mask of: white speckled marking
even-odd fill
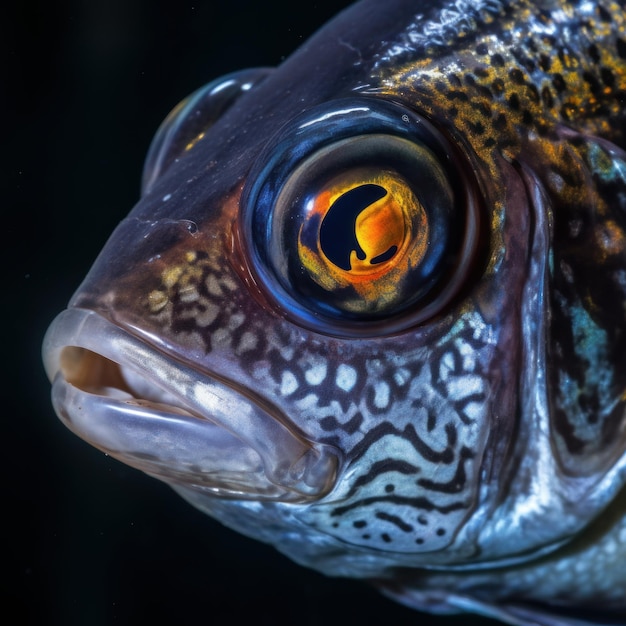
[[[190,284],[183,287],[179,290],[179,297],[182,302],[188,303],[196,301],[199,299],[199,294],[195,286]]]
[[[464,371],[469,373],[474,371],[476,366],[476,353],[472,346],[471,346],[461,339],[457,339],[455,342],[455,346],[459,354],[463,358],[462,367]]]
[[[218,305],[207,302],[205,305],[205,311],[198,311],[194,313],[194,319],[197,325],[202,328],[205,327],[214,322],[218,315],[220,310]]]
[[[473,375],[467,375],[469,376],[464,376],[452,378],[447,382],[447,388],[448,398],[453,401],[463,400],[465,398],[472,395],[480,393],[483,391],[484,382],[481,377]]]
[[[295,392],[298,388],[298,383],[297,379],[293,373],[288,371],[284,371],[282,375],[281,385],[280,390],[281,395],[286,396],[291,394]]]
[[[467,418],[473,421],[479,419],[482,414],[484,409],[483,404],[476,402],[470,402],[464,407],[463,412]]]
[[[389,386],[386,382],[382,381],[375,385],[375,391],[374,404],[377,408],[382,409],[386,408],[388,406],[390,399],[390,390]]]
[[[221,296],[223,292],[218,280],[212,273],[206,278],[205,283],[207,290],[211,295],[216,296]]]
[[[327,367],[326,363],[318,363],[305,372],[305,378],[309,385],[318,385],[322,383],[326,377],[327,371]]]
[[[230,329],[234,330],[240,326],[245,322],[245,315],[242,313],[235,313],[229,318],[228,325]]]
[[[242,334],[237,350],[238,355],[239,354],[256,348],[258,344],[258,339],[256,335],[249,331],[247,331]]]
[[[439,372],[439,376],[442,381],[447,381],[450,373],[454,368],[454,356],[452,352],[447,352],[443,357],[440,362]]]
[[[357,371],[352,367],[341,363],[337,369],[336,379],[335,380],[336,386],[348,393],[353,388],[356,383],[357,377]]]
[[[409,382],[411,375],[410,371],[406,368],[401,368],[394,372],[394,381],[398,386],[402,386]]]

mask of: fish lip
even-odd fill
[[[337,451],[330,446],[308,440],[273,406],[259,401],[235,384],[192,367],[112,322],[93,310],[69,308],[58,315],[47,331],[43,346],[44,365],[52,386],[52,401],[58,416],[76,434],[110,455],[165,482],[191,488],[216,497],[294,502],[305,502],[319,499],[329,492],[335,483],[339,461]],[[129,378],[147,383],[145,398],[135,392]]]

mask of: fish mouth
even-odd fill
[[[56,413],[70,430],[96,447],[123,462],[175,486],[184,486],[216,497],[294,502],[306,502],[320,498],[330,491],[336,479],[338,464],[337,450],[327,445],[310,441],[273,406],[252,395],[235,383],[193,368],[91,310],[71,308],[59,314],[47,331],[43,347],[44,366],[52,385],[52,400]]]

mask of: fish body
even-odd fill
[[[386,594],[420,610],[444,613],[472,610],[512,624],[619,624],[626,619],[626,26],[623,2],[540,2],[363,0],[338,16],[277,69],[257,68],[222,77],[197,91],[174,110],[159,129],[147,156],[141,200],[112,236],[69,305],[50,326],[43,348],[56,412],[74,432],[107,453],[172,485],[188,501],[230,527],[273,545],[298,562],[328,574],[372,580]]]

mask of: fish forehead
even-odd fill
[[[98,309],[117,322],[152,338],[165,349],[200,368],[219,373],[275,404],[312,439],[335,445],[344,456],[341,480],[328,499],[299,517],[336,539],[365,548],[410,552],[441,550],[451,545],[463,524],[479,504],[498,495],[496,486],[488,496],[481,485],[496,485],[517,427],[520,384],[512,365],[521,358],[522,315],[531,222],[527,188],[514,176],[513,160],[535,161],[551,175],[540,174],[555,211],[581,192],[580,174],[589,160],[582,149],[556,136],[559,124],[582,122],[584,129],[618,141],[622,111],[617,96],[624,88],[623,60],[618,63],[623,19],[613,5],[550,3],[432,3],[415,10],[412,3],[397,2],[381,18],[381,27],[391,42],[371,44],[373,26],[361,33],[351,26],[339,42],[330,30],[319,34],[329,46],[317,48],[315,39],[260,87],[254,96],[236,105],[216,127],[213,141],[203,140],[146,196],[114,236],[72,304]],[[232,240],[242,192],[253,161],[272,134],[305,109],[354,91],[406,102],[439,123],[471,151],[483,191],[490,229],[488,265],[475,290],[439,319],[396,337],[351,340],[322,336],[297,325],[270,307],[248,277]],[[587,19],[589,32],[600,32],[596,63],[584,37],[564,36],[572,45],[559,51],[557,39]],[[303,66],[328,66],[328,71],[303,80]],[[398,34],[392,31],[393,14],[410,15]],[[542,317],[545,312],[540,302],[526,311]],[[362,10],[374,14],[376,3],[365,2]],[[325,64],[340,50],[342,62]],[[332,29],[351,23],[345,16]],[[577,314],[563,313],[564,322]]]
[[[565,2],[554,0],[541,2],[457,2],[429,8],[417,13],[398,37],[399,44],[389,46],[377,53],[373,73],[379,81],[375,91],[404,100],[436,120],[462,143],[469,146],[489,176],[498,178],[498,165],[493,155],[504,155],[508,160],[531,161],[551,197],[566,204],[587,191],[583,187],[588,183],[580,167],[580,147],[574,145],[580,134],[609,140],[619,147],[625,145],[626,25],[622,2]],[[577,131],[568,136],[563,131],[566,127]]]
[[[236,104],[212,131],[213,135],[199,144],[131,213],[137,221],[182,218],[197,223],[214,215],[226,197],[244,183],[252,162],[270,138],[287,122],[320,103],[355,93],[371,94],[403,101],[435,121],[472,152],[492,220],[497,220],[503,209],[503,182],[498,160],[501,155],[512,161],[522,153],[549,169],[544,181],[551,194],[565,201],[583,192],[578,153],[558,131],[563,125],[623,144],[625,76],[624,16],[619,3],[507,2],[425,2],[416,13],[411,2],[395,2],[381,12],[373,2],[359,3],[359,12],[366,16],[376,14],[377,20],[360,20],[356,29],[350,11],[323,30],[250,95]],[[172,193],[178,186],[183,193]]]

